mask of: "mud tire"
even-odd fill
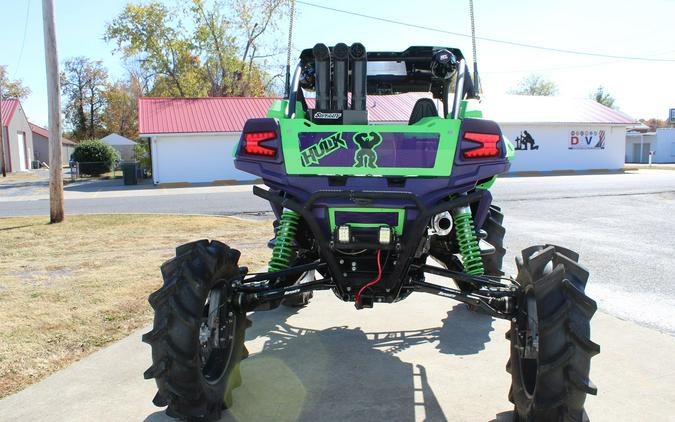
[[[588,394],[597,394],[597,389],[589,379],[590,363],[592,357],[599,353],[600,347],[590,340],[590,321],[597,308],[596,303],[584,293],[589,273],[578,262],[578,254],[557,246],[545,245],[526,248],[516,260],[519,272],[517,278],[522,290],[518,305],[518,314],[506,336],[510,341],[510,358],[507,364],[507,371],[513,376],[509,399],[515,405],[514,422],[576,422],[589,421],[583,406]],[[539,347],[536,359],[527,359],[520,353],[525,341],[524,336],[519,334],[528,324],[527,302],[537,305],[533,318],[537,321],[539,337]]]
[[[232,295],[230,281],[239,275],[238,259],[241,253],[217,241],[200,240],[176,248],[176,257],[164,263],[161,268],[164,282],[161,288],[149,296],[149,301],[155,312],[153,328],[141,338],[152,347],[152,366],[143,374],[146,379],[155,378],[158,390],[153,402],[157,406],[168,406],[166,412],[169,416],[190,421],[211,421],[219,419],[223,409],[232,406],[232,391],[241,384],[240,361],[249,355],[243,343],[245,330],[250,324],[245,313],[236,309],[230,302]],[[221,319],[232,318],[227,321],[228,335],[213,352],[213,362],[210,357],[204,362],[199,330],[208,313],[207,300],[213,288],[221,289]]]

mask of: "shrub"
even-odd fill
[[[93,176],[98,176],[112,170],[114,164],[120,160],[119,152],[110,146],[98,140],[86,140],[76,144],[73,154],[73,159],[79,163],[79,169],[81,174]]]
[[[150,171],[151,163],[149,148],[149,143],[146,141],[138,141],[134,147],[135,157],[139,164],[140,168]]]

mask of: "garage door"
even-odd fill
[[[232,151],[239,135],[230,135],[213,136],[159,137],[153,141],[153,168],[154,172],[153,179],[156,184],[169,183],[204,183],[229,180],[252,180],[256,177],[235,169],[232,155]]]

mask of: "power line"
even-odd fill
[[[18,58],[16,67],[15,68],[13,73],[14,73],[13,77],[16,77],[22,58],[24,50],[26,40],[28,23],[29,20],[30,6],[31,1],[29,0],[27,2],[27,6],[25,23],[24,27],[23,38],[20,50],[19,58]]]
[[[475,37],[479,40],[521,47],[561,53],[626,60],[634,60],[660,62],[675,62],[675,59],[662,59],[645,57],[625,56],[597,53],[548,47],[485,37]],[[299,0],[297,0],[297,3],[312,7],[364,18],[413,28],[431,31],[462,37],[471,38],[470,34],[461,33],[409,23],[364,14],[330,7]]]

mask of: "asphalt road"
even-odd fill
[[[675,265],[675,221],[672,216],[675,209],[675,171],[643,170],[622,174],[608,174],[532,177],[510,177],[499,179],[492,190],[496,204],[502,205],[505,215],[507,258],[505,262],[507,272],[515,273],[514,256],[522,249],[533,244],[554,243],[579,251],[583,262],[591,272],[588,292],[599,302],[600,308],[612,314],[675,335],[675,289],[670,272]],[[252,195],[248,186],[199,188],[126,190],[120,187],[110,192],[110,186],[83,185],[70,188],[68,194],[79,198],[66,200],[66,212],[71,214],[86,213],[117,213],[130,212],[197,213],[223,215],[269,216],[267,203]],[[21,215],[46,215],[49,210],[47,200],[4,200],[0,196],[0,216]]]

